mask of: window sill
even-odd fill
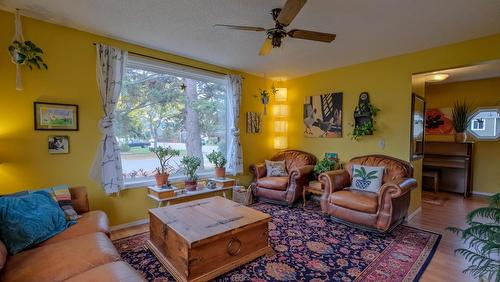
[[[124,186],[126,189],[147,188],[145,187],[156,185],[156,182],[154,178],[142,178],[144,179],[133,180],[129,180],[125,182]],[[173,183],[177,183],[182,182],[187,179],[186,176],[182,175],[184,176],[177,176],[171,177],[169,178],[169,182]],[[212,172],[207,172],[198,174],[201,180],[202,179],[203,179],[215,177],[214,171],[210,171]],[[226,175],[229,176],[229,173]]]

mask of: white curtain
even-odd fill
[[[123,76],[127,58],[127,51],[101,44],[96,44],[97,56],[96,68],[98,88],[101,98],[104,115],[100,121],[99,126],[103,135],[91,172],[91,177],[101,184],[107,195],[118,192],[124,188],[124,184],[119,145],[115,136],[114,127],[116,121],[115,116],[115,110],[120,94]]]
[[[233,75],[229,74],[227,77],[228,91],[228,126],[230,127],[230,131],[228,143],[227,168],[228,172],[234,174],[243,173],[243,161],[242,150],[240,142],[240,131],[238,127],[240,112],[240,108],[242,84],[242,77],[238,75]]]

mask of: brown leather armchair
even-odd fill
[[[302,195],[303,186],[308,183],[310,174],[313,172],[314,166],[316,163],[316,157],[309,153],[297,150],[287,150],[278,153],[271,158],[272,161],[280,161],[284,160],[288,176],[282,177],[267,177],[266,165],[264,163],[256,164],[249,167],[254,175],[254,181],[252,184],[252,189],[255,196],[264,200],[291,205]]]
[[[338,219],[356,224],[365,226],[376,229],[383,232],[390,231],[394,227],[403,221],[407,214],[410,201],[410,191],[417,187],[417,181],[413,177],[413,168],[410,163],[394,158],[382,155],[368,155],[351,159],[343,170],[330,171],[320,175],[319,179],[325,188],[321,200],[321,205],[322,211],[331,215]],[[352,164],[372,166],[381,166],[385,167],[380,191],[377,193],[349,189],[352,178]]]

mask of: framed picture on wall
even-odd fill
[[[48,139],[48,152],[51,154],[68,154],[69,152],[69,137],[67,136],[49,136]]]
[[[38,102],[34,102],[34,110],[35,126],[35,130],[53,130],[76,131],[79,129],[78,118],[78,105],[66,104],[50,103]]]
[[[304,101],[303,110],[303,120],[305,128],[304,131],[304,137],[336,138],[342,138],[342,116],[343,92],[338,92],[336,93],[332,93],[315,96],[307,96]]]
[[[424,154],[425,118],[425,99],[413,93],[412,96],[411,122],[410,143],[410,154],[411,160],[417,160],[423,158]]]

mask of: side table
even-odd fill
[[[307,193],[310,193],[316,195],[322,195],[323,193],[323,184],[321,184],[318,188],[318,184],[316,180],[312,187],[311,184],[312,184],[310,181],[310,184],[306,186],[303,187],[303,191],[302,195],[303,199],[303,208],[305,208],[306,204],[306,197]]]

